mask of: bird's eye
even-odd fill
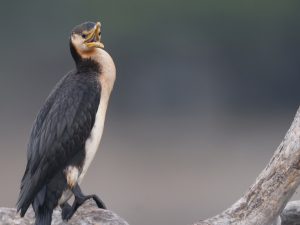
[[[84,39],[88,36],[85,34],[80,35],[83,37],[81,38],[85,38]]]
[[[101,36],[101,30],[99,33],[99,36]]]

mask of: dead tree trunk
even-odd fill
[[[300,107],[296,114],[293,122],[285,137],[279,146],[268,164],[258,177],[253,185],[249,189],[242,198],[235,203],[229,208],[220,214],[211,218],[198,222],[194,225],[263,225],[280,224],[278,217],[288,201],[294,193],[300,182]]]

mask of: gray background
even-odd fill
[[[74,66],[68,47],[68,36],[72,27],[84,21],[101,21],[103,26],[103,41],[107,50],[114,58],[117,68],[117,79],[111,100],[101,147],[84,181],[83,188],[86,193],[98,193],[110,208],[126,219],[132,225],[189,224],[220,212],[240,197],[246,190],[266,164],[286,132],[299,105],[300,57],[300,26],[299,1],[192,1],[165,0],[137,1],[74,1],[1,1],[0,10],[0,176],[0,205],[11,207],[16,203],[20,181],[25,165],[26,145],[32,123],[36,114],[55,83]]]

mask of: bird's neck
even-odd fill
[[[90,57],[92,61],[95,61],[100,67],[99,79],[101,83],[103,89],[103,87],[105,87],[109,89],[109,93],[112,89],[116,78],[116,70],[114,62],[110,55],[105,50],[98,48],[97,48],[94,54]]]
[[[107,90],[107,91],[109,95],[113,87],[116,76],[116,70],[115,65],[112,58],[111,57],[105,50],[99,48],[95,48],[94,51],[86,53],[80,55],[81,59],[77,62],[76,61],[77,66],[77,70],[92,70],[95,72],[97,72],[99,80],[101,84],[102,88]]]

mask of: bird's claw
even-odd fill
[[[65,221],[67,221],[72,217],[73,213],[73,208],[69,205],[67,205],[63,207],[62,212],[62,219]]]
[[[107,209],[106,205],[104,203],[98,196],[94,195],[92,195],[93,200],[94,200],[98,207],[99,208],[103,209]]]

